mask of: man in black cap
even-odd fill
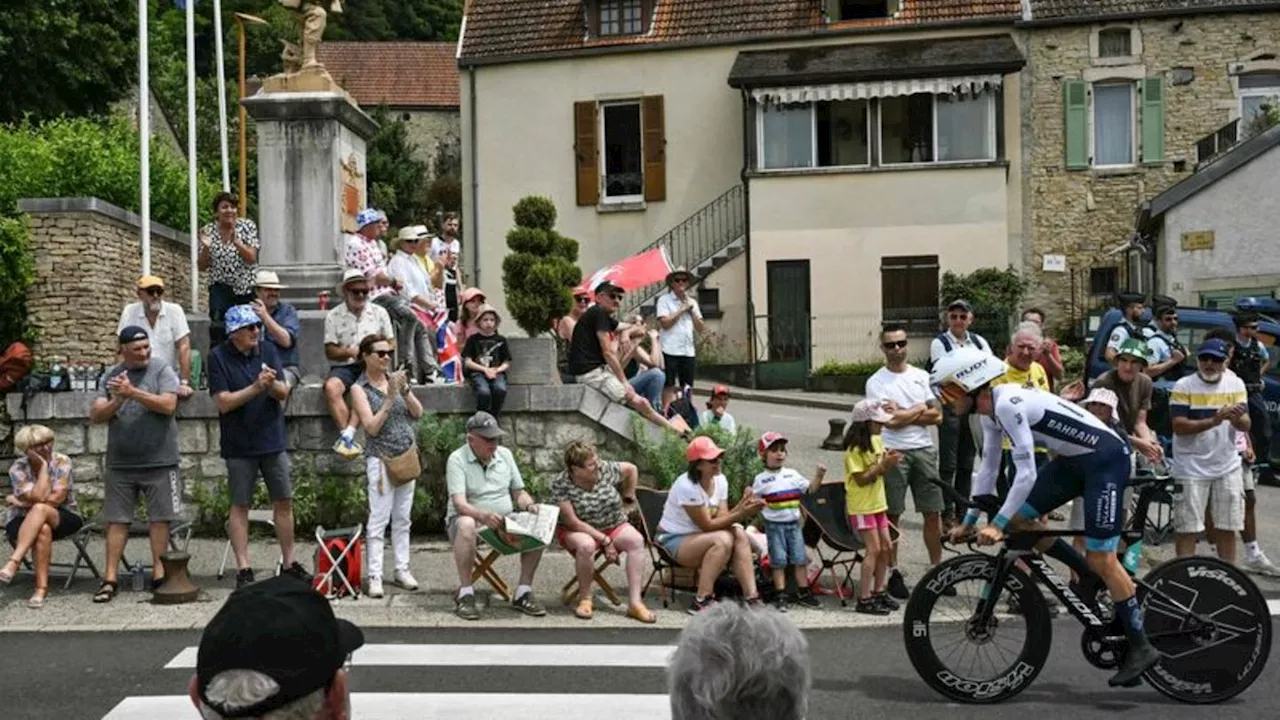
[[[205,628],[198,650],[196,672],[189,682],[189,695],[204,719],[283,717],[319,720],[347,720],[351,715],[347,665],[352,654],[365,643],[362,631],[352,623],[335,617],[328,601],[303,580],[285,574],[236,590]]]
[[[1104,359],[1109,363],[1114,364],[1120,348],[1125,341],[1131,338],[1141,340],[1146,339],[1141,325],[1146,301],[1145,296],[1139,293],[1119,293],[1118,298],[1118,305],[1123,315],[1121,322],[1113,328],[1104,351]]]

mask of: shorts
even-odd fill
[[[673,560],[677,557],[679,548],[685,539],[693,534],[675,534],[660,532],[654,537],[654,541],[666,551]]]
[[[1083,529],[1086,540],[1086,550],[1094,552],[1113,552],[1118,548],[1122,526],[1124,495],[1131,469],[1130,452],[1126,446],[1116,445],[1090,454],[1070,457],[1058,456],[1048,462],[1039,470],[1035,483],[1022,507],[1016,514],[1030,520],[1035,520],[1072,500],[1080,505],[1083,516]]]
[[[1258,475],[1261,471],[1263,466],[1259,464],[1251,465],[1247,464],[1242,467],[1242,483],[1244,493],[1255,491],[1258,479]]]
[[[232,506],[249,507],[253,501],[255,480],[260,472],[266,485],[270,499],[274,502],[288,500],[292,497],[290,460],[286,451],[261,456],[229,458],[225,459],[228,472],[228,484]]]
[[[568,529],[563,526],[557,526],[555,533],[555,539],[562,549],[568,550],[565,540],[570,533]],[[631,526],[625,521],[610,529],[601,531],[610,539],[616,539],[616,536]]]
[[[856,531],[869,531],[879,529],[889,529],[888,515],[884,510],[876,513],[848,515],[850,527]]]
[[[363,372],[363,368],[361,364],[357,362],[344,365],[334,365],[330,367],[327,378],[336,378],[340,380],[344,386],[344,390],[349,390]]]
[[[293,388],[301,385],[302,377],[299,366],[285,366],[283,369],[283,379],[290,388]]]
[[[52,540],[59,540],[71,536],[80,530],[84,525],[83,517],[63,507],[58,507],[59,524],[53,531]],[[23,515],[10,520],[5,527],[5,532],[10,545],[16,547],[18,531],[27,516]]]
[[[768,546],[768,555],[771,567],[778,568],[788,565],[807,565],[808,561],[802,529],[799,521],[777,522],[765,521],[765,530]]]
[[[915,509],[919,513],[941,512],[944,507],[944,499],[942,489],[932,481],[939,479],[938,462],[938,453],[933,447],[901,450],[903,457],[901,462],[887,473],[885,479],[885,486],[889,516],[900,517],[905,511],[906,492],[910,488]]]
[[[1240,467],[1224,476],[1208,479],[1176,479],[1183,489],[1174,497],[1173,518],[1175,533],[1182,534],[1200,533],[1205,530],[1204,520],[1206,507],[1210,508],[1215,529],[1225,531],[1241,531],[1244,526],[1244,493],[1243,472]]]
[[[681,388],[694,385],[696,367],[696,356],[679,356],[663,353],[663,357],[665,372],[665,386]]]
[[[625,384],[606,366],[602,366],[576,378],[577,383],[596,389],[613,402],[621,404],[625,402],[629,386]]]
[[[153,522],[171,522],[180,518],[182,507],[183,485],[177,465],[168,467],[140,469],[107,469],[104,483],[103,516],[107,523],[128,524],[133,523],[138,496],[144,494],[147,500],[147,518]]]

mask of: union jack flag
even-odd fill
[[[427,310],[414,305],[413,310],[422,324],[430,331],[434,338],[437,359],[446,381],[450,383],[459,384],[463,383],[463,365],[460,347],[453,329],[453,324],[449,322],[447,309],[440,307],[434,310]]]

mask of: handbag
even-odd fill
[[[422,470],[417,446],[415,442],[409,449],[397,456],[383,459],[387,477],[395,487],[417,479],[421,474]]]

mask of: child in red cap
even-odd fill
[[[753,494],[766,502],[763,510],[772,578],[776,592],[775,605],[779,611],[787,612],[786,567],[792,566],[798,590],[793,601],[807,607],[818,608],[822,606],[809,587],[807,573],[808,560],[801,525],[800,501],[805,493],[815,491],[825,478],[827,468],[819,463],[813,480],[806,479],[798,472],[784,466],[787,455],[787,438],[776,432],[765,432],[758,441],[758,451],[764,460],[765,470],[757,475],[752,486]]]
[[[727,407],[730,396],[730,389],[724,385],[714,385],[711,396],[706,405],[707,409],[702,412],[699,418],[699,426],[707,426],[711,425],[718,426],[731,436],[735,435],[737,427],[735,419],[727,411]]]

